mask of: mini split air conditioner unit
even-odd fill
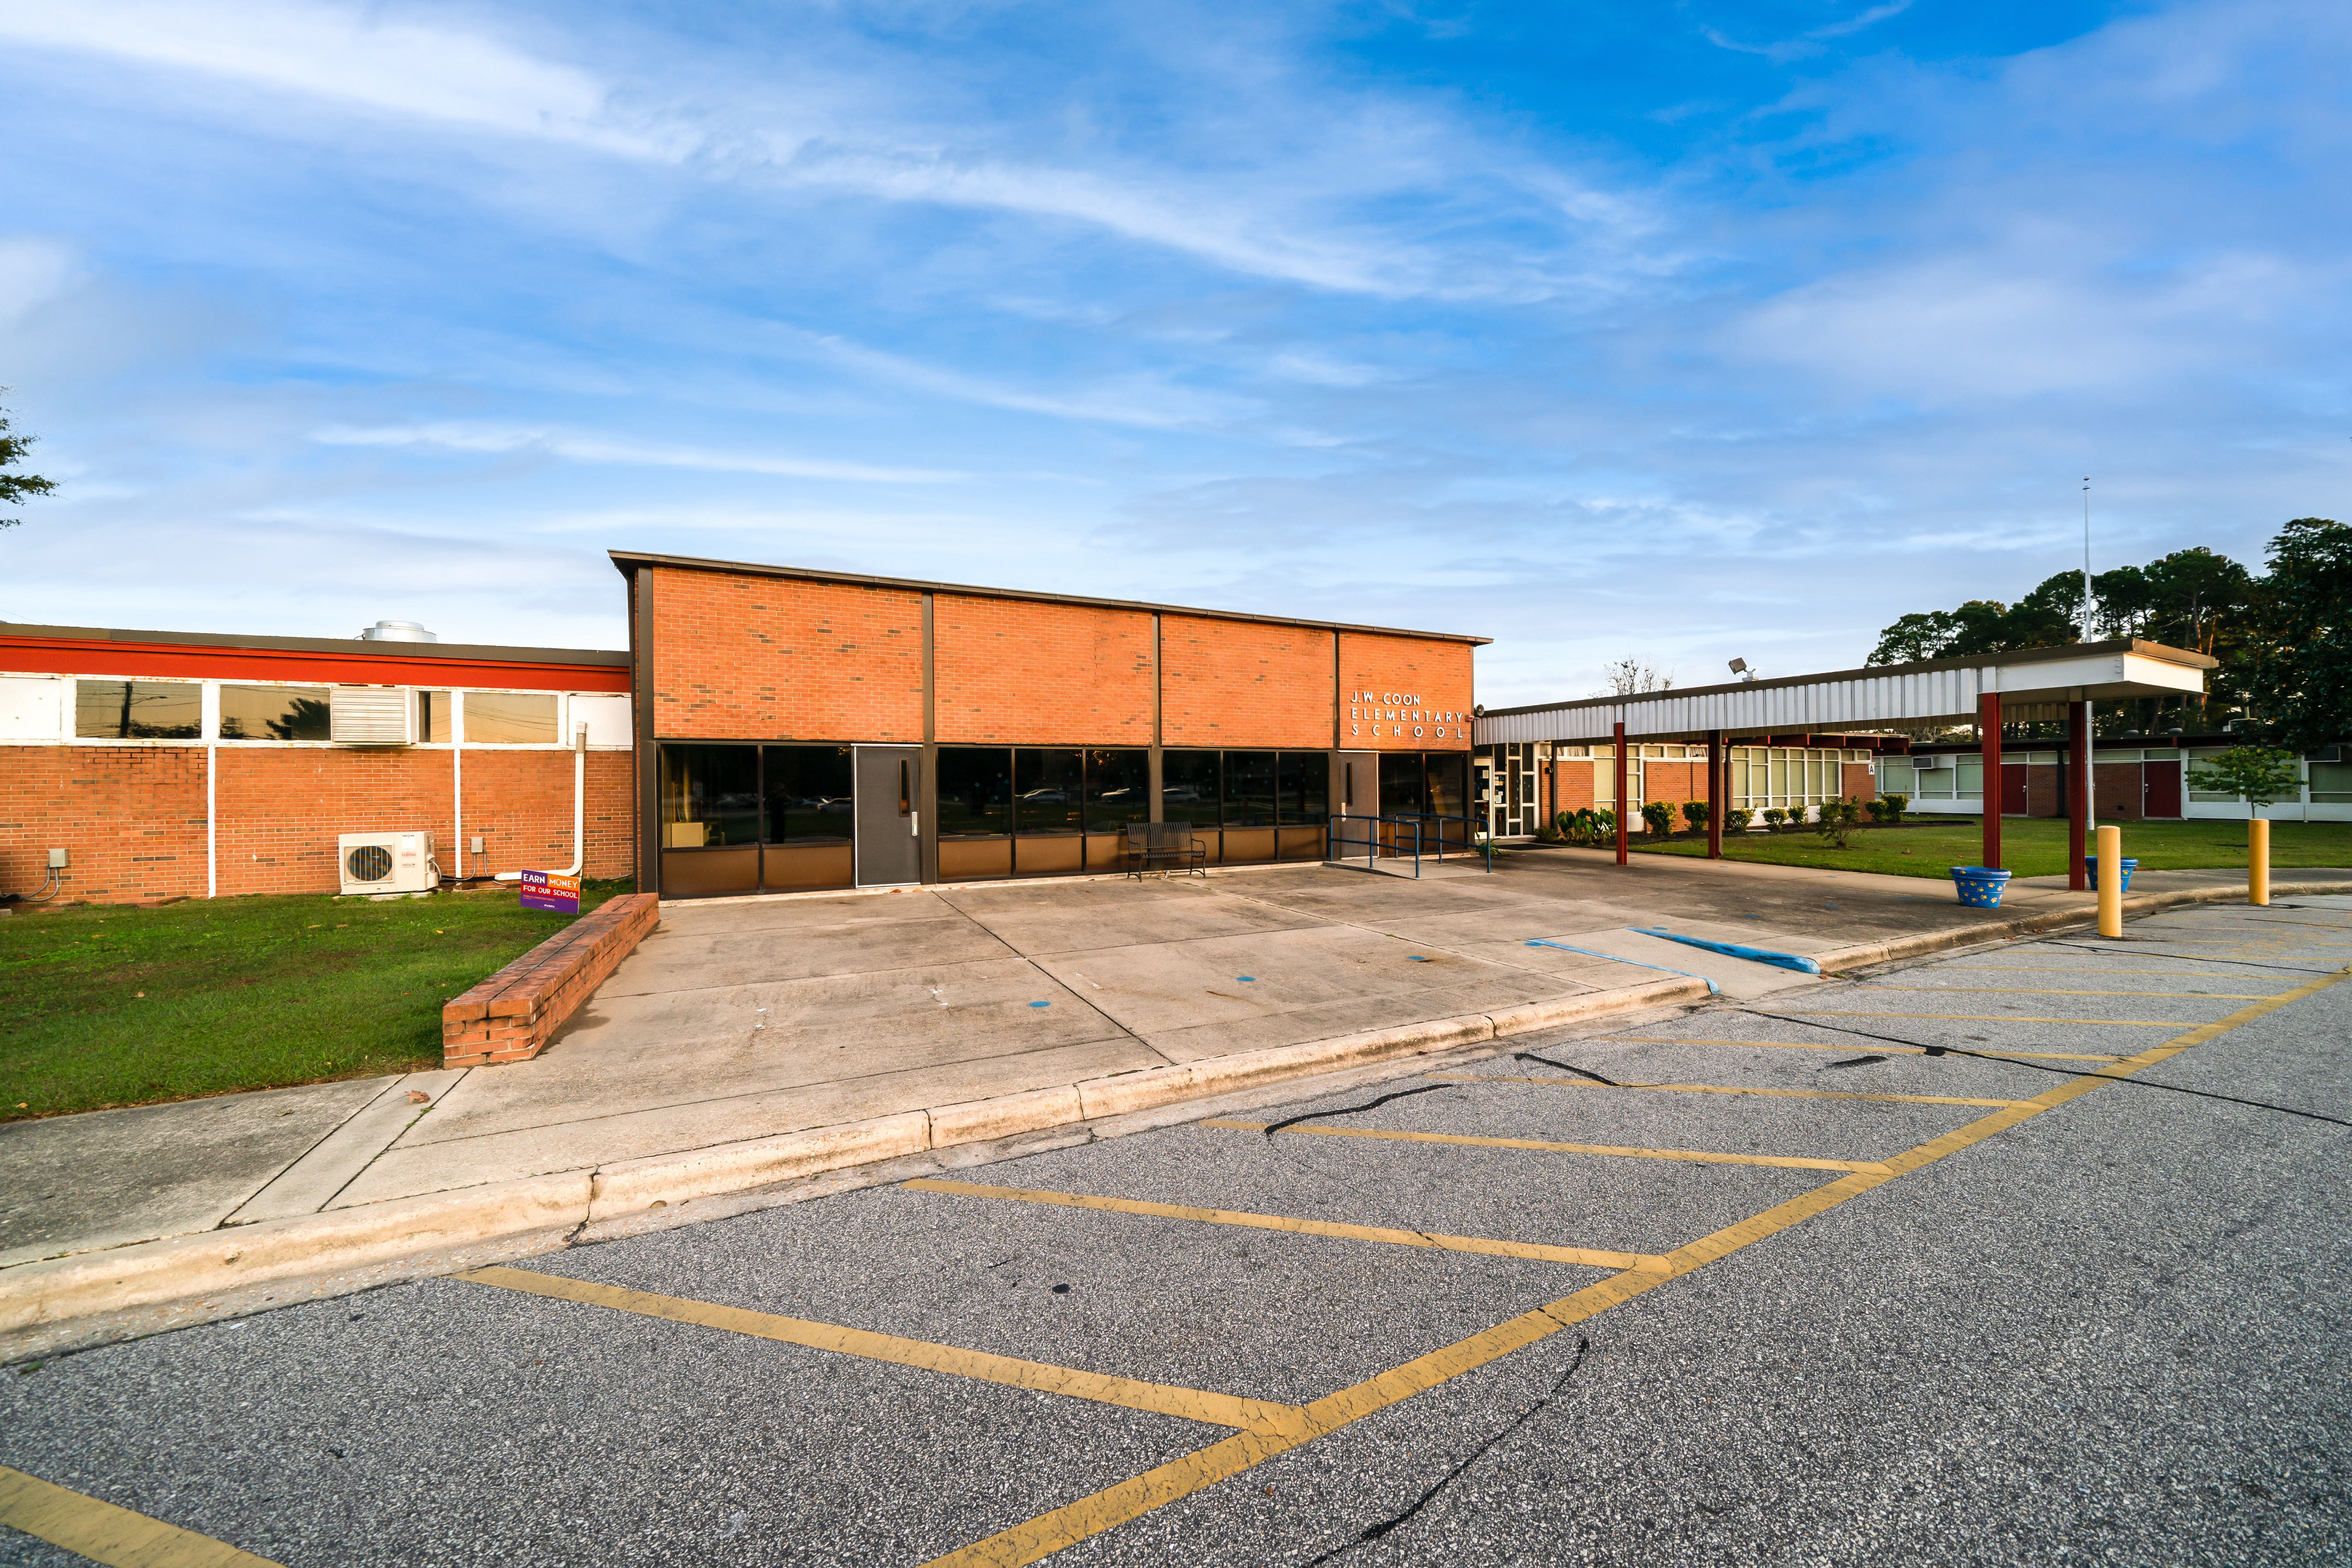
[[[428,832],[343,834],[338,837],[341,889],[343,895],[394,896],[425,894],[437,888],[440,878],[433,835]]]

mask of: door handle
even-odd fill
[[[910,832],[910,837],[919,837],[919,810],[909,812]]]

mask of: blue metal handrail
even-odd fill
[[[1470,836],[1471,818],[1445,814],[1423,814],[1408,816],[1331,816],[1327,829],[1327,863],[1345,864],[1350,858],[1342,848],[1363,847],[1368,869],[1372,869],[1381,850],[1385,847],[1392,858],[1402,859],[1402,834],[1381,835],[1380,827],[1412,828],[1413,877],[1419,878],[1425,846],[1433,850],[1435,858],[1442,864],[1448,847],[1466,853],[1483,849],[1486,871],[1491,875],[1493,849],[1491,838],[1474,840]],[[1446,824],[1462,824],[1462,837],[1448,837]],[[1363,824],[1363,836],[1360,838],[1346,831],[1348,825]],[[1423,825],[1434,825],[1430,836],[1425,837]]]

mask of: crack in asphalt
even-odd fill
[[[1558,1377],[1550,1390],[1507,1426],[1486,1439],[1402,1510],[1367,1527],[1354,1539],[1308,1562],[1303,1568],[1314,1568],[1382,1539],[1409,1523],[1449,1486],[1500,1442],[1517,1433],[1563,1394],[1570,1381],[1581,1368],[1591,1347],[1589,1338],[1580,1335],[1572,1360]]]

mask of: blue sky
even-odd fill
[[[2336,4],[1713,3],[1532,5],[339,5],[294,0],[0,1],[0,103],[13,175],[0,218],[0,383],[59,491],[0,534],[0,616],[41,622],[347,636],[380,616],[421,619],[452,640],[620,646],[619,547],[1484,633],[1479,696],[1490,705],[1590,692],[1604,661],[1633,655],[1706,683],[1737,654],[1770,675],[1856,664],[1897,614],[2020,591],[2080,562],[2080,480],[2093,475],[2098,566],[2204,543],[2249,560],[2288,517],[2352,514],[2350,7]]]

